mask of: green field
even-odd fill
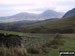
[[[48,48],[48,50],[49,52],[45,54],[31,54],[31,56],[58,56],[59,54],[57,53],[61,50],[62,51],[75,51],[75,34],[59,34],[63,37],[62,40],[64,40],[64,45],[57,46],[60,48],[58,49]],[[21,35],[31,37],[35,37],[35,39],[32,38],[28,39],[26,38],[24,39],[28,41],[26,42],[24,42],[25,47],[30,46],[30,44],[32,44],[43,43],[41,44],[45,43],[45,41],[46,39],[46,42],[49,41],[53,40],[55,34],[38,34],[26,33],[12,32],[4,31],[0,31],[0,33],[4,33],[13,34]]]
[[[40,54],[42,55],[38,54],[35,55],[34,53],[32,56],[59,56],[58,52],[61,50],[62,51],[75,51],[75,34],[60,34],[64,37],[63,38],[65,41],[64,45],[59,47],[60,50],[56,49],[53,49],[49,50],[50,52],[46,54]]]

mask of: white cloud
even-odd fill
[[[49,3],[54,2],[64,2],[71,1],[75,1],[75,0],[0,0],[0,4],[19,4],[30,3],[28,4],[33,3],[42,3],[51,2]]]
[[[5,10],[5,11],[9,9],[11,9],[8,11],[8,14],[10,11],[15,11],[15,13],[14,14],[19,13],[19,12],[36,12],[38,13],[44,10],[40,10],[40,8],[42,8],[46,10],[46,9],[52,9],[57,11],[61,11],[62,13],[63,11],[68,11],[69,9],[72,9],[74,7],[75,4],[74,4],[75,0],[0,0],[0,7],[1,8],[0,11],[2,11],[3,10],[4,11]],[[67,4],[69,2],[70,5],[64,5],[65,2]],[[62,3],[62,5],[59,5],[59,3],[61,4]],[[39,11],[36,10],[39,9]],[[70,3],[71,2],[71,4]],[[73,2],[73,4],[72,3]],[[70,6],[71,5],[71,6]],[[4,13],[4,12],[3,13]],[[6,14],[6,13],[5,13]],[[12,14],[12,13],[11,14]]]
[[[55,10],[59,12],[65,12],[72,9],[71,6],[57,6]]]

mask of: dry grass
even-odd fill
[[[42,45],[38,44],[37,45],[33,45],[33,46],[29,48],[28,52],[34,54],[41,54],[48,53],[47,49],[45,49]]]
[[[0,56],[30,56],[27,52],[25,48],[17,47],[13,48],[1,47],[0,48]]]

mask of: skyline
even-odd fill
[[[67,11],[72,9],[75,8],[75,0],[0,0],[0,16],[9,16],[19,13],[23,12],[36,13],[40,13],[46,10],[54,10],[58,12],[67,12]]]

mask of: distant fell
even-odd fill
[[[75,16],[75,8],[73,8],[73,9],[68,11],[63,17],[63,18],[72,17],[70,16]]]
[[[0,23],[11,22],[21,21],[26,20],[30,20],[28,21],[35,20],[42,20],[54,18],[59,18],[63,16],[63,13],[57,12],[53,10],[48,10],[44,11],[44,12],[40,14],[30,13],[24,12],[16,14],[16,15],[4,17],[0,17]]]

